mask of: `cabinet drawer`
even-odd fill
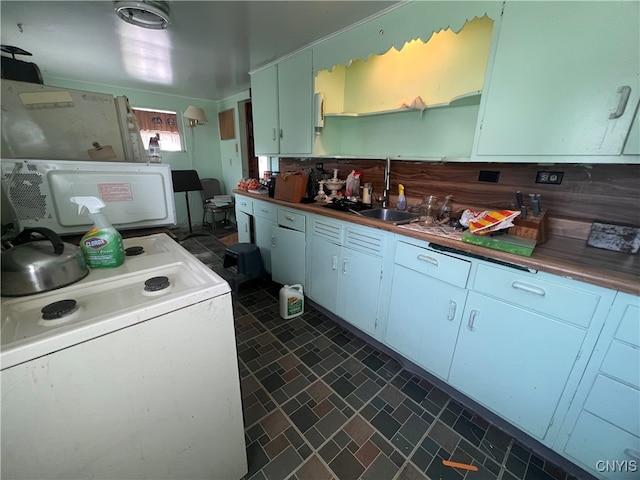
[[[240,196],[236,196],[236,209],[240,211],[248,214],[253,216],[253,200],[246,197]]]
[[[632,346],[614,339],[610,345],[604,360],[601,366],[600,370],[605,373],[634,386],[640,389],[640,350]]]
[[[602,375],[598,375],[593,385],[584,407],[588,411],[614,425],[621,428],[634,435],[640,437],[640,390],[628,386]]]
[[[471,264],[469,261],[464,260],[453,257],[425,248],[419,247],[402,242],[398,242],[396,246],[395,263],[418,272],[462,288],[466,286]]]
[[[275,223],[277,222],[277,206],[268,202],[254,201],[253,204],[253,215],[264,218],[271,221]]]
[[[305,215],[289,210],[282,209],[278,209],[277,220],[279,225],[298,231],[302,232],[306,232],[306,219]]]
[[[598,295],[557,283],[553,283],[536,277],[535,274],[528,275],[507,269],[502,269],[487,265],[481,264],[478,268],[473,285],[473,289],[504,300],[531,310],[543,313],[582,327],[587,328],[590,323],[600,299]]]
[[[638,461],[636,456],[640,450],[640,439],[633,435],[583,410],[580,415],[565,449],[565,453],[592,471],[596,471],[602,477],[619,479],[637,479],[637,468]],[[605,461],[611,465],[615,461],[619,462],[615,472],[610,467],[607,471]]]

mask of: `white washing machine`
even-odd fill
[[[230,286],[164,233],[142,237],[125,239],[125,248],[137,247],[120,268],[92,270],[83,280],[64,288],[36,295],[1,299],[1,477],[9,479],[179,479],[240,479],[248,472]]]

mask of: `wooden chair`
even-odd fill
[[[230,201],[228,203],[219,201],[221,200],[214,201],[215,198],[222,195],[220,184],[218,180],[214,178],[203,178],[201,181],[202,188],[201,192],[203,204],[203,210],[202,229],[211,228],[214,234],[216,230],[216,223],[215,214],[224,214],[223,224],[226,225],[228,218],[228,212],[233,211],[235,207],[233,197],[229,196]],[[206,222],[208,213],[211,217],[211,222]]]

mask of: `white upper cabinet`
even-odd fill
[[[256,155],[274,155],[279,153],[279,129],[278,106],[278,74],[277,67],[275,65],[251,74],[251,94],[254,137],[254,147]]]
[[[312,54],[310,49],[278,63],[278,87],[280,130],[280,153],[289,154],[310,154],[312,149],[313,126],[312,122],[313,112],[313,87]]]
[[[481,160],[522,161],[518,156],[551,156],[555,162],[638,162],[640,158],[621,153],[637,153],[631,128],[640,97],[640,57],[638,53],[640,22],[639,1],[531,2],[507,1],[505,6],[493,61],[484,91],[474,150]],[[628,140],[633,144],[624,150]]]
[[[312,56],[311,50],[305,50],[274,65],[252,73],[251,78],[254,139],[256,155],[307,155],[311,153],[313,132],[312,118],[313,108],[313,89]]]
[[[624,155],[640,155],[640,108],[637,107],[635,117],[632,123],[631,127],[623,152]]]

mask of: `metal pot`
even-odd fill
[[[68,243],[64,243],[56,233],[46,228],[30,228],[22,231],[12,242],[12,247],[2,252],[1,257],[1,296],[22,296],[35,294],[64,287],[80,280],[90,273],[80,248]],[[42,235],[45,239],[32,238],[34,233]]]

